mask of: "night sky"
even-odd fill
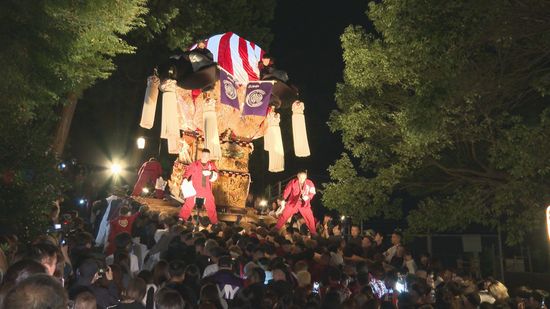
[[[368,20],[365,14],[368,1],[348,0],[336,5],[332,2],[298,1],[278,0],[272,27],[273,39],[271,46],[261,46],[275,57],[277,67],[287,71],[291,80],[300,90],[300,98],[306,105],[305,115],[312,155],[308,158],[296,158],[292,149],[291,110],[281,110],[281,126],[285,151],[285,171],[275,174],[267,172],[268,156],[263,149],[263,139],[255,141],[255,150],[249,163],[253,181],[251,189],[254,193],[261,193],[266,186],[293,176],[298,169],[308,168],[310,178],[319,185],[329,180],[327,167],[337,159],[343,150],[339,135],[330,133],[327,123],[331,111],[337,107],[334,101],[335,85],[342,80],[343,63],[340,36],[349,24],[368,26]],[[128,168],[127,181],[132,185],[135,178],[135,168],[150,155],[158,154],[158,143],[160,116],[156,120],[153,130],[146,130],[139,127],[143,98],[145,80],[149,73],[137,70],[130,66],[120,65],[109,79],[99,82],[85,93],[78,106],[72,125],[67,153],[87,165],[104,167],[111,158],[123,158]],[[116,61],[150,61],[153,66],[155,55],[145,55],[138,50],[135,55],[120,56]],[[117,79],[123,85],[137,89],[130,95],[121,95],[119,89],[113,89],[111,81]],[[161,159],[165,169],[170,168],[175,156],[166,155],[166,145],[164,140]],[[141,134],[148,138],[146,150],[141,152],[136,149],[135,140]]]

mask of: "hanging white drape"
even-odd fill
[[[178,120],[177,98],[176,95],[176,80],[165,80],[160,86],[160,91],[162,91],[162,113],[161,134],[161,138],[167,139],[171,139],[171,145],[176,140],[176,147],[178,138],[179,140],[180,134]]]
[[[275,131],[274,133],[275,128],[270,126],[270,124],[274,121],[273,119],[275,115],[275,114],[274,110],[270,110],[272,111],[269,111],[266,117],[266,122],[267,128],[265,133],[263,137],[264,141],[264,149],[265,151],[269,151],[274,148],[273,147],[273,137],[275,133]]]
[[[279,172],[284,171],[284,151],[281,132],[279,124],[280,124],[280,114],[276,113],[270,113],[268,116],[268,128],[266,134],[269,134],[268,141],[270,142],[269,157],[269,166],[268,170],[271,172]]]
[[[153,127],[158,96],[159,91],[160,79],[156,76],[148,76],[147,82],[147,86],[144,99],[143,106],[142,115],[140,123],[140,126],[147,129],[151,129]]]
[[[171,154],[179,154],[180,152],[180,137],[175,135],[172,135],[167,138],[168,149],[168,153]]]
[[[306,126],[305,122],[304,111],[305,107],[303,102],[295,101],[292,105],[292,121],[293,139],[295,154],[298,157],[306,157],[310,156],[310,151],[308,142]]]
[[[215,107],[216,109],[216,101],[213,99],[207,99],[204,104],[203,114],[203,118],[205,138],[205,145],[210,151],[210,158],[213,160],[219,160],[221,157],[221,153],[220,140],[218,130],[217,117]]]

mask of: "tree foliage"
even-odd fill
[[[0,3],[0,74],[4,77],[0,87],[1,99],[0,106],[0,172],[2,176],[0,187],[1,222],[3,227],[13,227],[22,236],[29,237],[44,232],[51,204],[65,189],[61,175],[57,172],[55,159],[49,150],[52,141],[51,134],[57,118],[55,111],[56,106],[63,102],[68,93],[78,93],[90,86],[98,79],[106,79],[114,69],[113,57],[118,54],[134,52],[134,48],[121,37],[133,28],[144,25],[140,16],[146,12],[145,0],[54,1],[47,0],[35,1],[23,1],[7,0]]]
[[[345,64],[344,82],[337,86],[336,98],[339,109],[332,113],[329,123],[331,130],[340,133],[347,152],[329,170],[333,182],[326,184],[323,198],[328,207],[344,210],[364,219],[381,216],[399,218],[401,209],[406,215],[411,232],[434,232],[463,229],[475,223],[495,228],[499,223],[507,233],[508,243],[518,243],[532,230],[543,226],[544,208],[548,201],[550,148],[544,143],[550,136],[550,112],[546,95],[550,89],[550,25],[546,22],[550,17],[550,3],[538,1],[408,1],[387,0],[370,4],[368,14],[376,30],[369,33],[359,26],[349,26],[341,37]],[[416,207],[399,207],[403,195],[420,201]]]
[[[212,35],[229,31],[237,33],[266,47],[270,43],[272,38],[269,25],[273,17],[275,6],[275,0],[260,1],[246,0],[225,1],[221,0],[153,0],[148,3],[150,12],[145,18],[147,26],[139,29],[134,32],[136,40],[142,42],[159,41],[161,46],[165,46],[172,50],[184,50],[197,40],[207,38]]]
[[[11,130],[9,134],[0,134],[0,166],[1,170],[0,187],[0,224],[2,231],[16,233],[21,240],[28,241],[37,235],[45,233],[49,222],[49,214],[54,201],[59,197],[63,196],[63,191],[70,186],[56,168],[57,164],[55,157],[45,150],[50,146],[50,140],[47,133],[51,128],[51,123],[33,120]]]
[[[112,58],[117,54],[134,52],[134,48],[121,37],[132,29],[144,24],[140,16],[147,11],[144,6],[145,0],[136,0],[114,1],[110,0],[88,1],[43,1],[3,1],[0,8],[1,39],[3,43],[0,52],[0,69],[5,79],[0,89],[3,95],[2,113],[8,112],[11,118],[23,122],[33,119],[40,105],[55,105],[68,92],[79,92],[93,84],[98,79],[105,79],[114,69]]]
[[[274,10],[275,0],[261,1],[240,0],[234,1],[209,0],[205,1],[129,0],[61,1],[46,0],[29,1],[6,0],[0,3],[0,70],[3,80],[0,84],[0,176],[0,201],[2,225],[14,227],[29,237],[44,230],[45,212],[49,212],[50,204],[64,189],[62,180],[56,169],[55,159],[49,150],[59,108],[71,98],[76,105],[76,98],[84,94],[86,101],[95,105],[83,109],[92,120],[112,114],[116,103],[135,105],[135,96],[141,92],[146,75],[158,61],[163,60],[175,50],[187,47],[197,39],[221,32],[232,31],[250,36],[259,43],[268,44],[271,39],[268,29]],[[101,95],[88,100],[84,91],[91,88],[99,92],[108,90],[107,97],[118,101],[114,103]],[[107,81],[97,88],[92,87],[97,81],[108,79],[118,66],[123,69],[116,78]],[[129,56],[137,51],[141,52],[133,58]]]

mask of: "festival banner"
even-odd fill
[[[220,103],[228,105],[238,110],[240,109],[237,93],[237,85],[233,76],[224,70],[225,69],[220,68]]]
[[[245,100],[242,115],[250,115],[265,116],[268,108],[272,91],[273,83],[272,81],[250,81],[247,85]]]

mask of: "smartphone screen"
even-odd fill
[[[320,290],[320,283],[318,282],[314,282],[312,288],[312,293],[319,294]]]
[[[402,282],[398,281],[399,282],[396,282],[395,286],[395,290],[400,293],[408,292],[406,284]]]
[[[266,286],[269,282],[269,281],[273,279],[273,276],[271,271],[265,271],[265,279],[264,283]]]

